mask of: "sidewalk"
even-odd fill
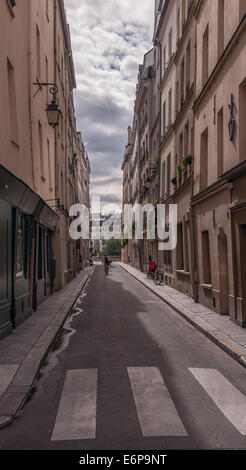
[[[5,426],[11,422],[21,407],[30,391],[40,369],[56,338],[61,331],[64,324],[75,302],[90,276],[93,268],[87,266],[68,284],[62,289],[43,301],[35,312],[9,336],[0,341],[0,428]]]
[[[229,317],[220,315],[200,304],[194,302],[192,298],[181,293],[175,289],[165,285],[161,286],[156,286],[152,280],[147,279],[146,274],[126,264],[119,262],[118,265],[120,266],[154,293],[171,307],[179,314],[199,330],[241,364],[246,368],[246,330],[232,322]]]

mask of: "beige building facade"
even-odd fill
[[[82,150],[82,143],[78,144],[72,92],[76,86],[71,49],[70,36],[63,1],[26,0],[16,1],[3,0],[1,8],[0,49],[0,64],[2,72],[0,79],[0,126],[0,237],[3,254],[0,266],[0,338],[7,334],[35,310],[41,301],[74,277],[79,268],[83,266],[86,248],[79,266],[76,255],[77,243],[69,240],[69,208],[74,203],[88,201],[90,165]],[[55,98],[61,111],[58,125],[54,128],[47,122],[46,107]],[[79,178],[82,184],[83,194],[78,196],[75,190]],[[87,190],[83,189],[86,180]],[[77,151],[80,144],[81,150]],[[76,158],[77,154],[79,167]]]
[[[164,275],[164,282],[221,314],[226,315],[241,326],[246,327],[246,270],[243,263],[246,243],[245,169],[246,153],[245,123],[246,113],[246,81],[245,68],[246,46],[246,0],[240,0],[193,0],[157,1],[155,7],[154,47],[159,49],[160,65],[160,112],[158,116],[160,132],[159,161],[159,188],[158,203],[177,204],[178,215],[177,246],[175,250],[158,254],[158,264]],[[152,101],[156,93],[152,88]]]
[[[243,261],[245,253],[245,230],[246,224],[245,191],[244,186],[246,181],[245,168],[246,142],[245,138],[246,82],[245,64],[246,50],[246,2],[237,0],[231,6],[231,2],[225,1],[212,2],[204,1],[198,3],[195,13],[197,25],[197,63],[196,100],[194,106],[195,132],[194,192],[192,200],[197,237],[198,289],[199,301],[221,314],[227,315],[241,325],[246,327],[246,292],[245,275],[246,271]]]

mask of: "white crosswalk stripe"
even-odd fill
[[[127,368],[135,403],[143,437],[165,436],[187,436],[187,433],[181,421],[165,384],[158,368],[152,367],[131,367]]]
[[[96,439],[96,411],[97,389],[97,369],[84,369],[80,370],[71,370],[67,372],[58,411],[57,417],[54,428],[52,437],[52,441],[65,440],[92,439]]]
[[[189,368],[189,369],[196,379],[205,390],[217,406],[227,418],[242,435],[246,435],[246,397],[225,378],[219,371],[215,369],[193,368]]]
[[[143,436],[148,437],[189,436],[183,424],[159,369],[155,367],[128,367],[127,371],[136,408],[136,412]],[[69,370],[66,375],[52,437],[52,441],[96,439],[97,390],[97,369]],[[246,397],[221,374],[217,369],[195,368],[188,368],[198,382],[224,415],[242,435],[246,435]]]

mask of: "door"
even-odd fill
[[[12,209],[10,204],[0,199],[0,339],[2,338],[11,332],[14,321],[12,314],[12,310],[11,287],[12,283],[11,274],[12,238]]]

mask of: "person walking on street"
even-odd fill
[[[107,255],[105,255],[104,260],[104,264],[105,274],[108,275],[108,273],[110,262],[109,257],[108,259]]]

